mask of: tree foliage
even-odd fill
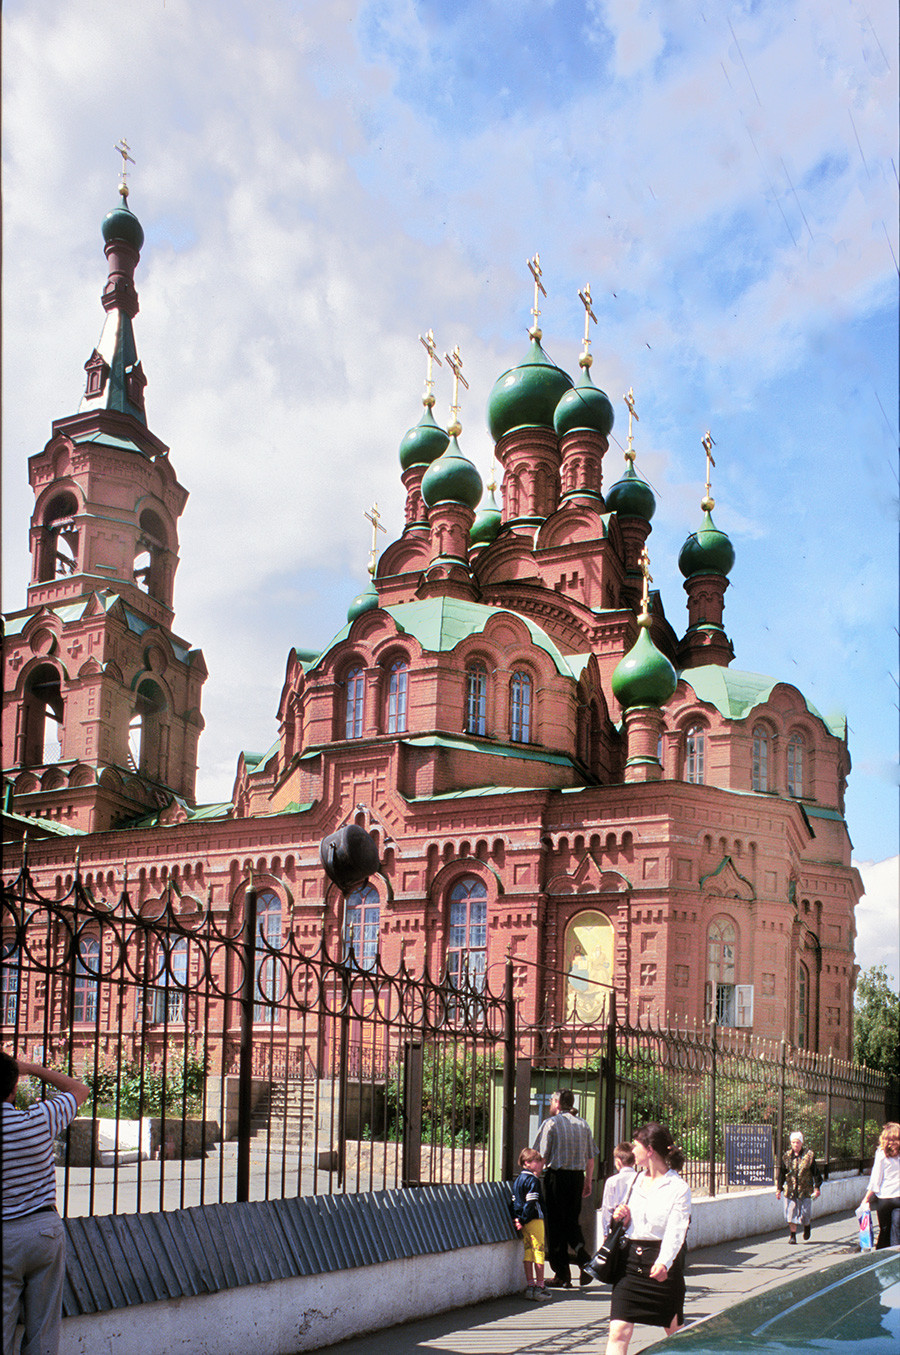
[[[890,989],[886,967],[877,965],[861,973],[857,984],[855,1008],[854,1053],[855,1061],[890,1075],[895,1074],[900,1064],[900,997]]]

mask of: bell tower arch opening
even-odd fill
[[[132,772],[165,782],[165,724],[166,698],[160,686],[151,679],[145,679],[138,685],[134,712],[129,722],[128,737],[128,763]]]
[[[60,673],[53,664],[42,664],[31,672],[25,682],[22,713],[20,764],[25,767],[45,766],[59,762],[62,755],[64,704]]]
[[[44,512],[36,547],[33,572],[35,582],[49,582],[59,578],[70,577],[79,571],[79,533],[75,518],[79,508],[76,496],[70,491],[64,490],[52,497]]]

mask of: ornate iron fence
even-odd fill
[[[61,1146],[61,1203],[68,1214],[151,1211],[227,1200],[375,1190],[404,1185],[509,1178],[517,1152],[533,1135],[557,1086],[573,1086],[610,1169],[613,1145],[647,1119],[664,1120],[685,1148],[690,1185],[712,1193],[745,1182],[734,1165],[746,1167],[747,1127],[754,1127],[757,1173],[760,1143],[768,1138],[770,1157],[797,1124],[831,1168],[859,1166],[871,1155],[885,1100],[885,1080],[867,1070],[724,1030],[661,1030],[617,1016],[614,991],[605,990],[582,1011],[519,1025],[516,996],[528,981],[527,970],[507,959],[499,992],[491,991],[489,973],[460,981],[386,970],[377,955],[329,954],[321,938],[269,926],[264,896],[248,887],[240,914],[216,914],[169,876],[152,902],[109,875],[59,880],[53,898],[39,893],[26,866],[2,890],[2,1041],[16,1052],[64,1068],[89,1083],[92,1095]]]

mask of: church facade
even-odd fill
[[[709,472],[698,523],[679,556],[688,603],[685,629],[671,625],[649,577],[654,493],[636,471],[631,418],[624,470],[607,465],[614,408],[591,378],[588,319],[577,381],[546,358],[538,324],[539,263],[528,351],[494,385],[487,416],[502,477],[499,505],[462,449],[459,422],[442,429],[433,416],[430,335],[424,414],[399,445],[407,515],[401,535],[371,560],[370,581],[323,652],[290,651],[277,715],[278,737],[266,755],[240,754],[231,802],[198,807],[194,793],[205,662],[173,628],[179,516],[186,500],[164,443],[148,429],[133,323],[139,307],[134,279],[144,235],[125,193],[102,225],[108,266],[102,338],[85,365],[85,392],[78,412],[54,422],[49,443],[30,459],[32,572],[24,607],[6,617],[3,712],[5,878],[16,873],[26,832],[29,868],[40,891],[63,893],[78,866],[94,897],[115,902],[127,860],[132,897],[148,911],[174,884],[185,913],[209,906],[225,930],[237,931],[252,880],[264,935],[353,954],[363,968],[379,954],[387,967],[496,987],[511,956],[521,1021],[595,1021],[610,989],[631,1019],[678,1027],[712,1022],[848,1058],[852,1047],[855,907],[862,893],[843,812],[850,762],[844,724],[826,721],[793,685],[735,667],[723,617],[734,548],[713,522]],[[318,844],[346,823],[360,823],[377,841],[382,869],[346,898],[326,880]],[[77,1023],[77,1012],[43,1010],[38,989],[18,1016],[28,1029]]]

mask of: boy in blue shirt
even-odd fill
[[[544,1286],[545,1239],[540,1178],[544,1165],[542,1157],[536,1150],[526,1146],[519,1154],[520,1173],[513,1184],[513,1206],[514,1224],[524,1241],[524,1264],[526,1283],[525,1298],[531,1301],[542,1301],[551,1298]]]

